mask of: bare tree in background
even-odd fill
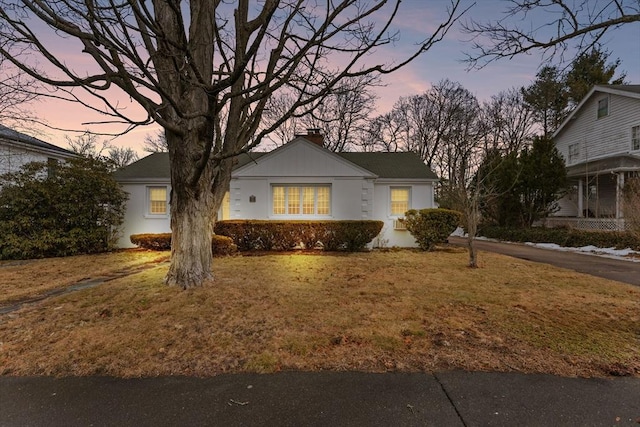
[[[30,109],[30,105],[34,102],[37,96],[37,90],[38,86],[37,81],[26,74],[22,72],[9,61],[0,56],[0,124],[16,130],[28,130],[33,132],[32,122],[36,120],[33,113]]]
[[[163,131],[159,131],[154,134],[146,134],[143,145],[143,149],[145,152],[154,153],[168,152],[169,150],[166,138]]]
[[[174,1],[168,0],[105,2],[94,0],[0,0],[0,54],[29,75],[58,90],[56,96],[80,102],[132,127],[156,122],[164,128],[169,150],[172,190],[170,207],[172,236],[171,262],[165,282],[185,288],[200,285],[212,277],[211,235],[214,217],[228,187],[235,156],[258,145],[263,138],[300,109],[311,109],[342,83],[358,76],[390,73],[404,66],[426,51],[442,38],[460,16],[459,0],[448,1],[446,19],[405,57],[377,64],[370,53],[398,39],[392,29],[401,0],[347,0],[322,3],[302,0],[265,0],[261,2],[242,0],[233,3],[211,0]],[[261,127],[263,114],[270,98],[283,88],[291,88],[297,97],[292,107],[268,127]],[[81,46],[85,68],[67,66],[54,50],[59,43]],[[146,117],[133,117],[111,96],[114,87],[144,108]],[[43,36],[31,30],[44,25],[50,30]]]
[[[270,124],[278,121],[290,111],[291,107],[295,104],[297,97],[290,91],[282,91],[271,96],[264,112],[263,122],[265,127],[270,127]],[[300,119],[300,113],[297,114],[293,113],[288,119],[284,121],[265,138],[270,142],[271,148],[280,146],[294,139],[297,133],[302,131],[302,125],[299,125]]]
[[[70,151],[84,157],[88,157],[97,158],[102,157],[109,147],[109,143],[105,140],[100,140],[98,135],[95,134],[88,131],[85,132],[72,138],[66,135],[65,138],[66,142],[69,146]]]
[[[360,135],[375,108],[376,95],[372,94],[372,87],[380,85],[378,76],[365,75],[346,81],[329,94],[325,98],[319,105],[307,114],[300,118],[299,123],[306,128],[317,128],[323,131],[325,148],[335,152],[348,151],[358,145]]]
[[[358,146],[361,151],[368,152],[374,152],[378,151],[389,152],[406,151],[406,145],[405,141],[406,129],[404,121],[396,108],[391,111],[371,119],[369,121],[361,131],[360,139]]]
[[[109,141],[104,139],[100,140],[98,135],[85,131],[84,133],[73,138],[65,135],[65,139],[71,151],[82,156],[104,161],[111,170],[119,169],[137,160],[139,155],[132,149],[127,147],[117,147],[112,145]]]
[[[491,97],[489,101],[484,102],[481,110],[483,131],[484,151],[499,150],[504,153],[518,152],[525,146],[531,142],[535,134],[535,127],[532,119],[534,110],[524,101],[522,91],[516,88],[512,88]]]
[[[115,169],[119,169],[124,167],[138,160],[138,155],[132,148],[128,147],[119,147],[111,146],[107,151],[106,159],[111,168]]]
[[[320,129],[324,136],[324,147],[335,152],[348,151],[359,146],[362,132],[369,120],[370,114],[374,111],[376,95],[372,93],[372,87],[380,85],[380,78],[375,75],[363,75],[346,80],[338,85],[310,110],[302,108],[297,111],[287,120],[280,125],[268,138],[272,140],[274,146],[279,146],[285,144],[304,131],[311,128]],[[264,114],[264,127],[280,119],[292,106],[298,97],[293,92],[279,94],[271,98]]]
[[[534,50],[542,50],[549,59],[555,56],[562,56],[569,47],[577,50],[575,56],[579,56],[594,48],[598,48],[607,33],[623,25],[640,21],[640,1],[632,0],[511,0],[505,8],[503,15],[500,19],[490,22],[480,22],[472,20],[464,24],[465,31],[474,37],[472,52],[467,54],[467,61],[471,67],[481,68],[488,63],[501,58],[512,58],[517,55]],[[539,25],[534,23],[537,17],[542,21]]]

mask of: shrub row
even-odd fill
[[[444,243],[448,237],[458,226],[461,222],[462,217],[460,212],[451,210],[438,208],[436,209],[424,209],[418,210],[412,209],[406,212],[404,221],[407,229],[412,235],[421,249],[427,251],[433,249],[434,245],[438,243]]]
[[[479,231],[479,235],[486,237],[515,242],[550,243],[554,243],[566,247],[580,247],[592,245],[597,247],[606,248],[613,247],[619,249],[630,248],[634,250],[640,250],[640,239],[634,237],[631,233],[607,231],[587,231],[568,228],[544,228],[540,227],[528,228],[509,228],[493,226],[482,226]]]
[[[361,220],[329,221],[280,221],[258,220],[226,220],[217,222],[214,229],[216,234],[231,237],[240,251],[259,250],[272,250],[283,251],[290,250],[301,244],[306,248],[315,248],[319,246],[325,250],[332,251],[342,250],[347,251],[356,251],[361,250],[379,234],[383,226],[383,221]]]
[[[131,243],[143,248],[153,250],[169,250],[171,247],[171,233],[158,233],[154,234],[135,234],[130,236]],[[213,256],[219,256],[232,254],[233,252],[237,251],[237,246],[234,244],[232,239],[226,236],[216,235],[212,235],[212,250]]]

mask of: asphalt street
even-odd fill
[[[0,426],[347,426],[637,426],[640,421],[640,378],[597,379],[565,378],[538,374],[465,372],[455,371],[435,374],[420,373],[286,372],[271,374],[251,374],[223,375],[207,378],[171,377],[120,379],[101,377],[38,378],[30,377],[0,377]]]
[[[481,251],[498,253],[530,261],[547,264],[591,275],[634,285],[640,286],[640,262],[634,262],[586,254],[540,248],[517,243],[509,243],[481,240],[476,240],[474,244]],[[449,243],[459,246],[467,246],[467,239],[460,237],[449,237]]]

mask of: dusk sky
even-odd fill
[[[459,22],[443,40],[407,67],[384,79],[387,86],[375,89],[378,96],[378,111],[382,113],[388,111],[399,97],[422,93],[432,84],[446,78],[459,82],[482,102],[501,91],[530,84],[539,68],[542,58],[541,51],[528,55],[520,55],[511,60],[505,59],[489,64],[484,69],[467,71],[467,64],[461,62],[465,52],[470,52],[469,35],[462,34]],[[401,40],[393,46],[378,50],[377,55],[386,59],[397,57],[404,52],[409,52],[415,42],[424,38],[443,20],[448,0],[425,1],[421,0],[405,0],[402,4],[402,11],[396,27],[401,32]],[[605,47],[610,53],[610,61],[620,59],[621,63],[618,70],[627,72],[626,81],[640,85],[640,21],[612,31],[604,38]],[[37,106],[38,114],[53,126],[67,128],[92,130],[94,126],[83,126],[81,122],[91,120],[91,116],[79,106],[62,105],[49,101],[42,101]],[[483,22],[498,19],[508,2],[501,0],[482,0],[475,3],[461,21],[472,19]],[[112,141],[114,145],[134,148],[142,155],[141,146],[146,134],[153,133],[160,129],[156,124],[135,130]],[[42,138],[61,146],[66,146],[62,132],[47,130],[47,135]],[[69,59],[78,58],[79,52],[69,51]],[[463,2],[467,7],[474,2],[468,0]]]

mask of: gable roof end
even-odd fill
[[[595,85],[580,102],[552,135],[552,138],[556,138],[584,105],[596,92],[616,95],[639,99],[640,99],[640,85]]]

